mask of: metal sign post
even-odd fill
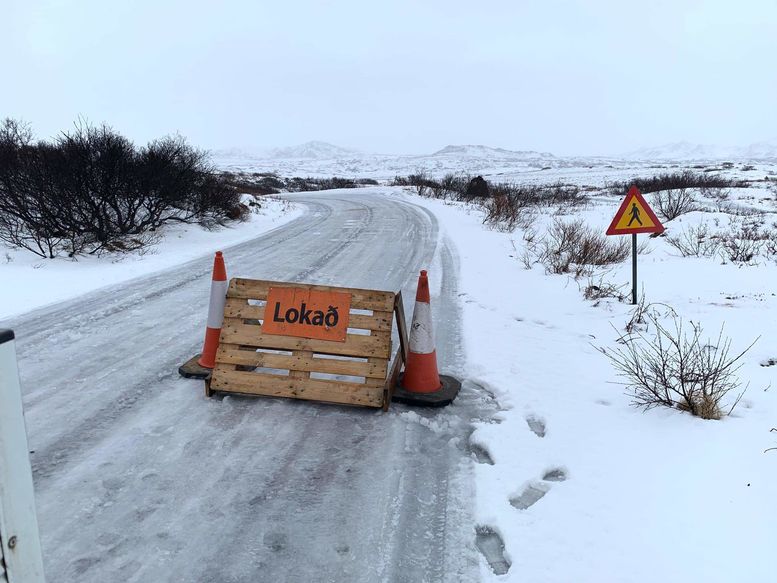
[[[632,233],[632,278],[633,282],[632,289],[632,305],[637,305],[637,235]]]
[[[12,331],[0,329],[0,583],[44,583],[44,577],[41,551],[33,490],[33,485],[26,432],[23,415],[21,393],[16,362],[14,335]]]
[[[637,233],[662,233],[665,229],[637,188],[632,185],[606,232],[607,235],[613,235],[632,234],[632,304],[637,305]]]

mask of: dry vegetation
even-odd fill
[[[647,409],[658,406],[680,409],[705,419],[720,419],[722,415],[730,413],[738,403],[744,391],[736,374],[743,364],[742,359],[758,339],[738,354],[732,355],[730,338],[724,337],[722,327],[716,339],[704,339],[701,324],[691,322],[689,332],[681,318],[674,314],[670,316],[671,325],[664,325],[663,318],[654,312],[644,313],[644,304],[642,319],[654,332],[650,333],[639,327],[633,327],[632,332],[620,339],[621,346],[614,349],[598,348],[610,360],[631,395],[636,406]]]
[[[85,253],[121,252],[138,249],[156,240],[159,228],[170,223],[199,223],[207,226],[244,217],[249,210],[240,201],[240,193],[220,177],[208,163],[205,153],[192,147],[181,137],[166,137],[140,148],[107,126],[94,127],[86,123],[78,123],[73,131],[61,134],[51,142],[34,140],[29,126],[7,118],[0,127],[0,240],[14,247],[23,248],[47,259],[63,254],[73,257]]]

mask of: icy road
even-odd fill
[[[2,323],[15,329],[47,577],[50,582],[370,582],[475,581],[479,572],[472,509],[472,460],[465,446],[472,420],[488,416],[488,400],[467,382],[457,402],[446,410],[425,413],[394,405],[389,413],[278,399],[232,397],[205,399],[201,382],[178,378],[176,367],[199,349],[204,331],[212,258],[207,258]],[[458,313],[456,252],[428,211],[372,189],[292,196],[308,209],[302,217],[253,241],[225,250],[228,275],[402,291],[409,317],[419,268],[430,267],[440,369],[464,376]]]

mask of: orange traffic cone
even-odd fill
[[[453,377],[438,374],[438,368],[433,325],[431,311],[429,285],[427,271],[423,269],[420,273],[409,339],[409,353],[404,372],[400,377],[398,386],[395,390],[393,399],[408,404],[430,406],[443,406],[452,402],[461,387],[461,383]]]
[[[441,386],[438,370],[433,326],[432,322],[430,301],[429,284],[426,269],[420,272],[412,323],[410,331],[408,359],[401,385],[405,390],[415,393],[429,393],[439,390]]]
[[[215,358],[219,343],[219,338],[223,321],[223,316],[226,300],[227,284],[226,270],[222,252],[217,250],[214,260],[209,309],[206,330],[206,334],[202,354],[198,361],[199,366],[211,369],[215,366]]]
[[[202,353],[192,358],[179,368],[179,374],[188,378],[205,378],[211,373],[215,363],[215,358],[219,343],[219,339],[222,325],[228,284],[224,259],[221,251],[217,251],[215,255],[211,286],[210,299],[205,338]]]

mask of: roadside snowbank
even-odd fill
[[[722,266],[719,259],[682,258],[662,239],[650,240],[651,252],[640,257],[640,278],[649,302],[667,302],[684,318],[699,322],[714,340],[723,321],[733,341],[732,354],[744,349],[758,334],[762,338],[746,356],[739,377],[751,385],[733,415],[720,421],[705,421],[674,410],[660,408],[644,413],[632,407],[608,360],[594,347],[612,347],[630,317],[631,305],[613,301],[597,304],[584,300],[578,282],[566,276],[548,276],[540,265],[526,270],[519,259],[523,242],[520,234],[486,230],[479,213],[464,206],[410,196],[408,200],[432,210],[459,250],[467,368],[470,380],[495,393],[502,409],[493,423],[479,423],[470,441],[486,449],[494,465],[481,458],[476,468],[476,515],[479,527],[486,527],[502,536],[510,572],[497,577],[482,559],[483,580],[553,582],[774,581],[773,549],[777,534],[777,452],[764,453],[777,439],[769,430],[777,424],[777,395],[774,388],[777,366],[760,366],[777,355],[777,332],[775,328],[777,266],[767,262],[751,267]],[[618,203],[604,198],[581,213],[590,224],[606,227]],[[629,260],[613,269],[608,278],[619,283],[630,283]],[[554,218],[541,217],[538,230]],[[699,218],[686,215],[684,223]]]
[[[250,215],[249,220],[212,231],[206,230],[196,225],[176,225],[165,228],[162,240],[144,253],[90,257],[42,259],[27,251],[10,249],[0,246],[0,319],[75,297],[91,291],[169,268],[251,239],[280,226],[300,216],[303,211],[285,200],[262,198],[262,207]]]

